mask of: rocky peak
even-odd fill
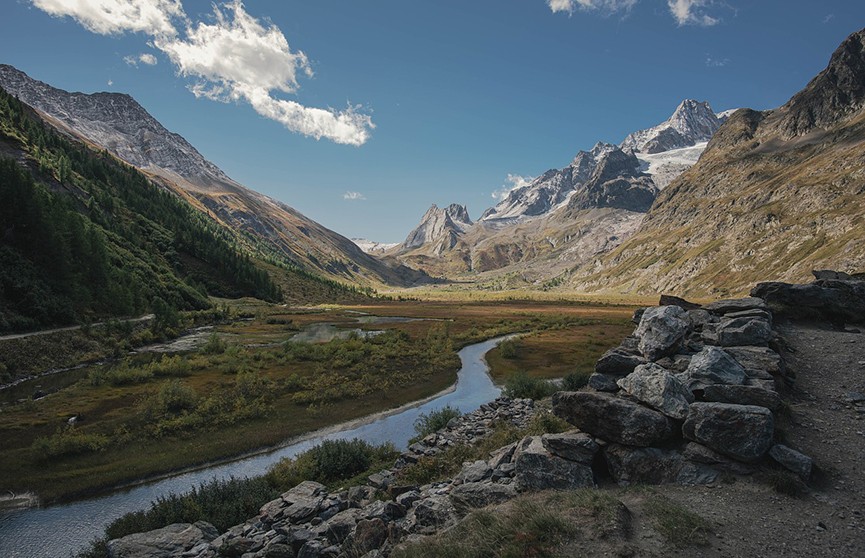
[[[791,98],[789,102],[779,109],[780,121],[776,126],[787,138],[806,134],[816,128],[828,127],[865,106],[865,28],[845,39],[832,55],[828,66],[821,72],[801,91]]]
[[[128,94],[104,92],[90,94],[64,91],[32,78],[10,65],[0,65],[0,86],[23,102],[43,112],[92,142],[104,147],[132,165],[146,169],[163,169],[181,176],[202,186],[214,182],[230,180],[220,169],[208,161],[180,135],[168,131]]]
[[[567,206],[569,210],[581,210],[597,208],[615,208],[638,212],[646,212],[653,203],[658,191],[651,177],[640,170],[640,162],[632,151],[624,151],[616,147],[602,155],[590,177],[585,183],[570,199]]]
[[[451,248],[455,245],[457,238],[463,234],[472,224],[465,206],[453,203],[445,208],[439,208],[436,204],[432,204],[422,218],[420,223],[414,230],[410,232],[403,244],[403,249],[413,249],[429,244],[436,244],[436,253]]]
[[[680,103],[670,118],[655,127],[635,132],[627,136],[620,146],[623,150],[631,150],[636,152],[652,154],[690,146],[709,140],[722,123],[708,103],[687,99]]]

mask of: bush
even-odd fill
[[[567,391],[576,391],[586,386],[588,382],[589,374],[580,372],[573,372],[564,377],[561,386],[562,390]]]
[[[513,339],[509,339],[501,342],[498,346],[499,352],[502,358],[509,359],[515,359],[517,356],[519,347],[517,341]]]
[[[106,436],[99,434],[90,434],[84,433],[72,427],[67,427],[51,436],[38,438],[33,442],[32,449],[43,459],[55,458],[94,452],[104,450],[109,444],[109,440]]]
[[[559,390],[556,386],[542,379],[532,378],[524,371],[518,371],[509,377],[506,382],[503,392],[509,397],[516,398],[528,398],[536,400],[545,398]]]
[[[451,419],[461,416],[461,412],[455,408],[448,405],[440,409],[420,414],[414,423],[414,427],[416,435],[409,443],[413,443],[445,427]]]
[[[198,397],[194,389],[184,384],[178,380],[173,380],[162,385],[155,397],[152,408],[160,414],[173,413],[192,410],[196,407]]]
[[[207,342],[202,347],[201,351],[206,354],[221,354],[226,351],[227,345],[225,341],[214,331],[209,337]]]
[[[350,440],[327,440],[305,452],[297,455],[294,459],[288,458],[282,459],[269,470],[266,477],[271,484],[281,490],[287,490],[305,480],[312,480],[323,483],[333,483],[349,479],[367,471],[375,464],[385,465],[391,463],[399,454],[393,445],[389,443],[376,446],[359,439]]]

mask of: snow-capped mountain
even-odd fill
[[[723,122],[713,111],[708,102],[700,102],[690,99],[686,99],[680,103],[671,117],[664,122],[654,127],[629,134],[619,146],[624,150],[630,150],[642,153],[653,154],[691,146],[703,142],[707,142]]]
[[[527,184],[511,190],[505,198],[494,207],[486,210],[480,220],[505,219],[543,215],[564,202],[577,187],[589,179],[597,166],[599,160],[606,154],[617,148],[613,145],[599,142],[589,151],[580,151],[569,165],[562,169],[551,169]]]
[[[402,244],[401,249],[409,250],[426,245],[435,245],[434,253],[440,253],[454,246],[461,235],[473,225],[465,206],[457,204],[452,204],[445,208],[440,208],[434,203],[422,218],[420,224],[410,233]]]
[[[597,143],[590,151],[580,151],[569,165],[561,169],[551,169],[527,184],[511,190],[505,198],[493,207],[485,211],[480,220],[485,221],[533,217],[547,214],[579,192],[595,171],[603,157],[613,151],[634,152],[642,164],[641,171],[652,177],[657,187],[662,189],[681,173],[696,162],[709,139],[732,111],[716,115],[708,103],[687,99],[682,101],[671,116],[664,122],[654,127],[629,134],[619,146],[601,142]]]

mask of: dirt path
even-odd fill
[[[86,326],[80,325],[74,326],[64,327],[19,334],[15,334],[0,336],[0,341],[4,341],[25,338],[34,336],[54,334],[60,332],[78,330]],[[149,321],[155,318],[155,314],[148,314],[137,318],[122,320],[118,320],[118,323],[135,323]],[[89,325],[89,327],[100,327],[105,325],[110,322],[98,322]]]
[[[865,334],[836,331],[814,325],[785,325],[778,328],[790,348],[785,356],[788,366],[796,375],[795,388],[784,396],[792,412],[780,423],[786,442],[814,459],[817,471],[804,494],[794,497],[778,493],[758,478],[740,480],[711,487],[662,487],[658,490],[712,522],[715,533],[707,547],[682,550],[680,556],[730,556],[865,557],[865,415],[865,404],[858,406],[850,403],[850,392],[865,393]],[[663,555],[677,555],[673,551]]]

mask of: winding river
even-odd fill
[[[399,448],[403,448],[414,434],[413,424],[418,415],[450,405],[466,413],[497,397],[501,391],[490,379],[484,355],[507,337],[500,337],[465,347],[458,353],[462,364],[455,386],[423,402],[410,404],[388,412],[314,432],[279,448],[229,462],[175,475],[94,498],[49,507],[0,512],[0,556],[7,558],[67,558],[101,535],[108,524],[126,513],[147,508],[151,501],[171,493],[182,493],[209,480],[260,475],[281,458],[293,456],[327,439],[347,439],[358,438],[374,443],[392,442]]]

